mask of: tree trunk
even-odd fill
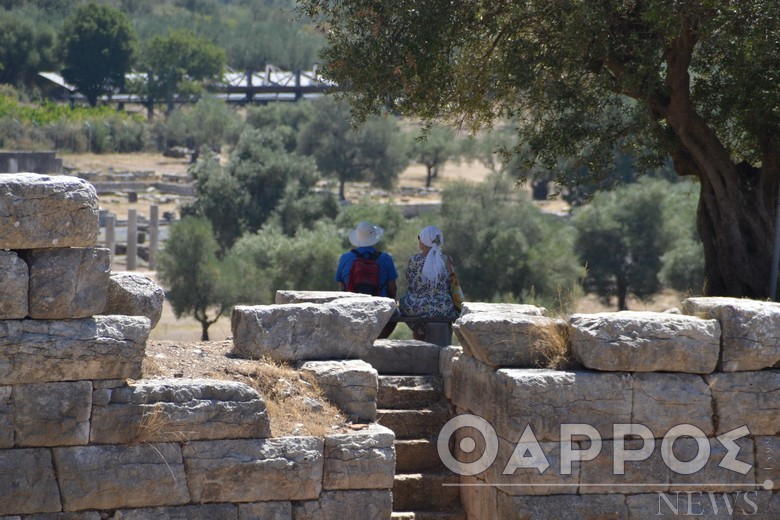
[[[617,276],[616,285],[618,304],[618,311],[623,311],[628,310],[627,303],[627,283],[625,273],[620,272]]]
[[[430,165],[426,165],[427,170],[425,187],[430,189],[432,182],[434,166]]]
[[[345,192],[345,180],[343,179],[339,179],[339,201],[346,201]]]
[[[207,320],[200,320],[202,331],[201,337],[201,341],[209,341],[209,337],[208,330],[211,323]]]

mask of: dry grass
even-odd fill
[[[540,357],[541,365],[545,368],[556,370],[564,370],[575,367],[577,364],[571,353],[571,345],[569,335],[569,327],[565,324],[560,324],[555,326],[540,328],[535,332],[534,345],[535,351]]]
[[[135,434],[129,444],[134,445],[146,443],[164,442],[177,441],[184,442],[188,440],[188,436],[187,432],[180,431],[175,429],[175,423],[164,410],[161,404],[143,405],[143,412],[139,424],[137,425]]]

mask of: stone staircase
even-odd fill
[[[381,340],[377,346],[394,353],[391,364],[380,357],[370,360],[379,373],[379,385],[377,399],[377,422],[395,432],[396,471],[393,489],[393,520],[466,520],[460,502],[460,488],[444,484],[458,484],[458,478],[443,466],[437,452],[436,440],[441,427],[453,416],[453,410],[444,396],[438,363],[439,346],[417,341],[403,341]]]

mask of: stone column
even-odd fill
[[[114,265],[113,264],[116,248],[116,234],[115,230],[116,216],[112,214],[107,214],[105,218],[105,246],[109,249],[110,261],[110,265]]]
[[[129,209],[128,212],[127,239],[126,264],[126,269],[133,272],[136,268],[137,246],[137,209]]]
[[[159,205],[151,205],[150,208],[149,235],[149,241],[148,266],[150,270],[156,269],[156,258],[158,249],[159,237]]]

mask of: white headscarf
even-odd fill
[[[419,234],[420,241],[425,245],[431,248],[426,257],[422,270],[422,276],[424,281],[431,283],[435,282],[442,272],[446,273],[446,266],[443,254],[441,250],[444,240],[442,231],[437,226],[427,226]]]

